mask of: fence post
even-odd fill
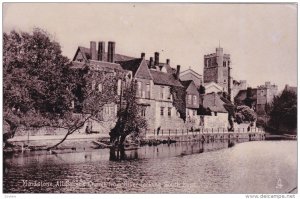
[[[213,127],[212,129],[212,134],[213,132]]]
[[[184,129],[182,129],[182,136],[184,133]]]
[[[163,135],[163,129],[162,131],[162,137]]]
[[[169,137],[170,135],[170,128],[169,130]]]
[[[177,128],[176,130],[176,137],[177,135]]]
[[[188,134],[188,128],[187,130],[187,136]]]

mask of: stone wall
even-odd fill
[[[217,113],[217,116],[209,116],[205,115],[204,118],[204,128],[223,128],[227,129],[229,124],[228,123],[228,113]]]

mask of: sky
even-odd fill
[[[107,46],[108,41],[116,41],[116,53],[123,54],[135,57],[140,57],[141,52],[146,52],[146,60],[156,52],[160,52],[160,63],[170,58],[171,66],[181,65],[181,71],[190,68],[203,75],[203,58],[205,54],[214,53],[219,44],[224,49],[224,53],[231,55],[232,67],[232,77],[236,80],[246,80],[250,87],[255,87],[269,81],[278,85],[280,90],[287,84],[297,87],[297,4],[210,4],[188,3],[64,3],[3,3],[3,31],[8,32],[12,30],[23,31],[32,31],[34,27],[39,27],[49,32],[61,45],[63,54],[72,59],[78,46],[89,47],[90,41],[105,41]]]

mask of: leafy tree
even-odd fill
[[[67,114],[70,109],[71,100],[73,95],[71,91],[74,81],[74,76],[71,71],[68,58],[62,55],[60,45],[51,39],[48,33],[40,29],[34,29],[33,33],[11,31],[9,34],[3,32],[3,98],[4,120],[9,127],[5,139],[13,136],[17,129],[20,125],[31,126],[52,125]]]
[[[277,130],[285,129],[290,130],[295,130],[297,127],[297,96],[295,92],[291,91],[285,89],[279,96],[275,96],[271,105],[269,113],[270,118],[269,125],[271,127],[276,129]]]
[[[147,128],[147,123],[145,118],[140,114],[141,112],[141,107],[137,104],[136,99],[136,85],[133,81],[124,91],[124,99],[122,99],[125,105],[120,107],[121,108],[118,113],[118,119],[115,126],[111,131],[109,134],[110,134],[110,141],[114,144],[119,146],[117,147],[123,148],[127,136],[131,135],[136,138],[140,135],[145,128]]]
[[[179,113],[181,119],[182,118],[185,122],[186,120],[186,93],[185,88],[181,87],[173,86],[171,86],[170,91],[172,95],[173,101],[173,105]]]
[[[202,85],[200,85],[199,92],[201,94],[205,94],[205,87]]]
[[[250,109],[248,106],[242,105],[237,107],[236,106],[236,111],[235,116],[236,122],[239,124],[245,122],[250,122],[250,123],[255,121],[257,117],[257,116],[254,110]]]

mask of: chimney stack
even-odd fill
[[[166,59],[166,64],[169,65],[170,65],[170,59]]]
[[[100,61],[104,61],[105,51],[105,42],[104,41],[100,41],[99,43],[98,41],[98,60]]]
[[[115,49],[115,42],[109,41],[108,44],[108,54],[107,61],[113,63],[114,63]]]
[[[154,64],[155,66],[159,65],[159,53],[157,52],[155,52],[155,58],[154,56],[155,61],[154,59]]]
[[[153,66],[153,57],[150,57],[149,66],[149,68],[152,68]]]
[[[145,53],[143,51],[141,54],[141,58],[144,59],[145,57]]]
[[[96,49],[96,42],[94,41],[90,41],[90,59],[93,60],[97,60]]]
[[[179,79],[180,69],[180,65],[177,65],[176,75],[176,79]]]

